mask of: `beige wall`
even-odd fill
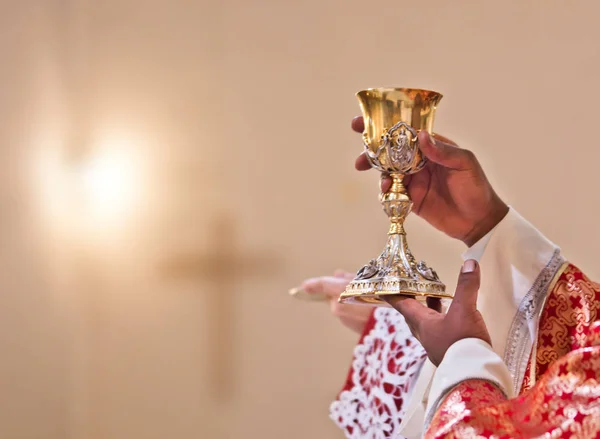
[[[0,27],[0,138],[2,203],[0,261],[0,437],[60,439],[272,438],[341,437],[327,417],[328,404],[343,383],[355,337],[330,317],[326,306],[294,302],[285,291],[303,278],[340,268],[355,269],[382,249],[386,223],[377,201],[377,175],[355,173],[352,161],[361,148],[359,137],[349,130],[349,121],[359,110],[353,94],[361,88],[388,85],[434,88],[445,95],[439,107],[436,129],[476,152],[500,194],[563,248],[566,256],[598,279],[596,226],[598,142],[595,135],[599,99],[600,33],[596,21],[600,8],[595,2],[529,1],[478,2],[318,1],[298,2],[229,0],[217,2],[26,0],[3,3]],[[260,256],[261,264],[242,263],[238,279],[227,276],[221,289],[203,279],[200,263],[183,275],[169,275],[161,268],[188,254],[208,254],[215,219],[228,214],[237,215],[236,246],[242,257]],[[135,190],[115,214],[95,210],[78,179],[77,169],[103,150],[129,153],[126,174]],[[408,225],[412,251],[435,266],[445,281],[453,287],[462,248],[413,216]],[[213,340],[226,340],[230,331],[233,390],[230,400],[215,400],[209,384],[215,377]],[[225,289],[236,297],[214,327],[217,303],[209,297]],[[101,208],[110,208],[121,195],[118,190]]]

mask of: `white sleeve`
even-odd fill
[[[452,389],[462,382],[471,379],[485,380],[495,385],[509,398],[513,398],[512,379],[506,366],[489,344],[482,340],[473,338],[459,340],[449,348],[437,369],[430,390],[425,419],[424,432],[426,430],[437,409],[444,398]]]
[[[481,269],[481,282],[477,305],[484,318],[492,341],[493,351],[497,357],[502,359],[512,379],[512,388],[508,389],[515,395],[519,392],[533,343],[537,335],[537,325],[546,294],[552,281],[565,262],[560,253],[559,248],[512,208],[499,224],[463,254],[463,260],[474,259],[479,262]],[[418,384],[410,398],[408,413],[403,422],[404,426],[415,424],[423,425],[423,413],[425,408],[422,403],[427,397],[427,385],[434,373],[434,366],[425,363]],[[432,404],[436,397],[430,393],[426,404]]]
[[[463,254],[464,259],[478,259],[481,269],[481,283],[477,307],[482,314],[488,328],[494,350],[504,361],[513,379],[513,391],[518,392],[522,382],[530,352],[536,336],[538,320],[548,288],[556,274],[563,265],[564,260],[560,255],[559,248],[514,210],[510,208],[509,212],[493,230]]]

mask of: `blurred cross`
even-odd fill
[[[250,275],[267,277],[275,275],[281,261],[272,254],[242,254],[237,248],[237,240],[235,230],[235,218],[229,215],[218,215],[210,228],[209,239],[206,248],[206,253],[186,256],[173,259],[164,267],[164,272],[171,278],[202,280],[211,286],[207,289],[207,300],[209,337],[210,373],[210,390],[215,401],[228,402],[234,394],[234,380],[235,328],[237,320],[235,315],[239,284],[239,280]]]

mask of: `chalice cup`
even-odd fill
[[[388,192],[379,194],[384,210],[391,222],[384,251],[359,270],[356,276],[339,298],[339,302],[363,304],[378,306],[389,306],[381,297],[397,295],[412,297],[425,302],[427,297],[440,298],[452,298],[434,270],[423,261],[416,261],[408,247],[404,223],[412,208],[412,202],[403,183],[403,176],[420,172],[428,160],[421,153],[417,135],[420,130],[425,130],[432,134],[435,112],[442,95],[434,91],[404,88],[379,88],[360,91],[356,95],[359,101],[365,124],[363,136],[365,152],[370,163],[375,169],[389,174],[392,179],[392,185]]]

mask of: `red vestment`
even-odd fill
[[[520,395],[508,400],[501,390],[489,382],[476,379],[469,379],[457,385],[444,396],[426,432],[425,438],[551,438],[600,438],[600,322],[598,318],[598,308],[600,304],[600,285],[591,281],[578,269],[569,264],[557,277],[546,297],[539,323],[537,340],[532,350]]]
[[[463,255],[463,259],[476,259],[480,262],[482,277],[477,305],[488,327],[493,347],[479,346],[463,352],[455,347],[465,361],[472,354],[488,354],[495,366],[502,368],[504,377],[501,385],[508,395],[528,395],[528,391],[539,392],[545,375],[558,360],[590,344],[590,328],[597,319],[596,305],[600,303],[600,288],[589,280],[575,267],[566,263],[560,253],[560,249],[511,208],[506,217],[490,232]],[[457,425],[466,420],[457,418],[455,423],[446,415],[437,414],[436,408],[448,409],[461,388],[489,388],[489,384],[470,379],[480,373],[449,356],[443,373],[427,360],[423,348],[411,334],[402,316],[393,309],[376,308],[356,348],[345,387],[331,406],[330,417],[345,433],[348,439],[421,438],[429,420],[436,414],[435,425],[430,423],[429,433],[434,435],[448,424]],[[504,399],[502,390],[490,390]],[[454,399],[444,396],[450,391]]]

